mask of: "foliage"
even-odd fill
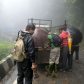
[[[11,50],[13,47],[13,43],[5,41],[0,40],[0,60],[9,55],[11,51]]]
[[[66,0],[67,10],[67,16],[68,22],[69,24],[74,26],[78,28],[82,31],[84,30],[83,26],[84,27],[83,21],[84,23],[84,0]]]

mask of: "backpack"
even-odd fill
[[[21,30],[18,34],[18,37],[14,46],[14,48],[12,54],[13,59],[20,62],[24,60],[25,57],[26,59],[25,50],[23,38],[25,38],[21,36]]]
[[[54,46],[57,47],[59,47],[60,46],[62,41],[60,37],[57,35],[55,35],[53,34],[52,38]]]
[[[49,34],[48,37],[48,45],[53,48],[55,47],[53,43],[53,34]]]

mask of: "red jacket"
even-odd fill
[[[60,45],[64,46],[68,46],[68,39],[69,33],[66,31],[61,31],[63,32],[59,35],[62,40],[62,44]]]

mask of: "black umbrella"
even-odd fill
[[[79,29],[78,29],[74,27],[70,27],[66,30],[69,31],[72,37],[73,43],[73,45],[77,45],[78,44],[82,41],[83,37],[83,36]]]

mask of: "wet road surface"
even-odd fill
[[[39,76],[41,76],[37,79],[33,80],[33,84],[84,84],[84,50],[83,50],[81,51],[80,52],[80,59],[79,63],[76,63],[74,59],[73,62],[74,60],[73,64],[73,68],[72,72],[57,72],[56,76],[57,74],[57,77],[55,78],[50,77],[52,76],[46,76],[46,72],[44,71],[39,71]],[[11,72],[10,72],[9,76],[4,79],[3,80],[0,84],[17,84],[16,80],[17,78],[17,71],[15,66]]]

